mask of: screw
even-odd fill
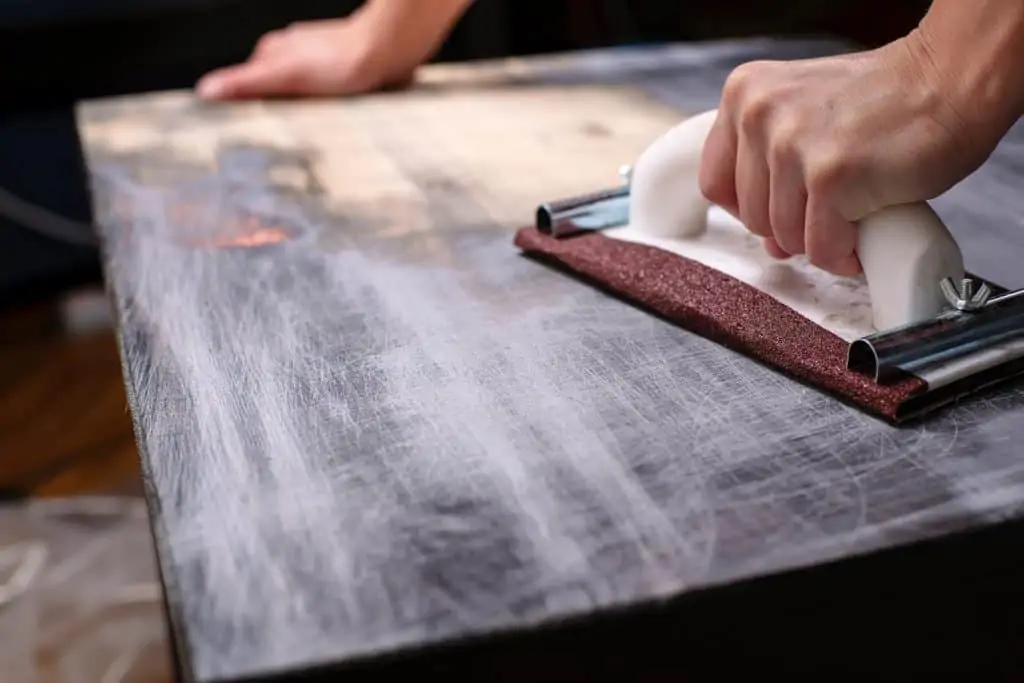
[[[633,170],[631,165],[626,165],[620,166],[619,171],[619,175],[621,180],[624,185],[630,185]]]
[[[940,287],[946,299],[957,311],[974,311],[984,306],[992,293],[990,286],[984,282],[975,290],[975,280],[966,277],[961,280],[959,286],[949,276],[941,281]]]

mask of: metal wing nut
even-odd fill
[[[975,281],[968,277],[962,278],[959,283],[955,283],[952,278],[946,277],[939,284],[946,299],[954,309],[961,311],[972,311],[984,307],[992,293],[990,286],[983,281],[979,287],[975,288]]]

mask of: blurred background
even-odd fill
[[[357,0],[54,0],[2,0],[0,8],[0,99],[14,106],[135,91],[187,87],[209,69],[245,59],[259,35],[294,21],[345,15],[360,4]],[[694,40],[753,34],[833,33],[871,45],[887,41],[913,26],[929,4],[926,0],[718,0],[709,3],[690,0],[477,0],[437,59],[458,60],[654,41]]]
[[[170,667],[164,653],[159,590],[149,549],[149,528],[140,498],[142,485],[110,313],[102,290],[97,250],[58,243],[0,219],[0,503],[0,585],[0,677],[6,682],[97,681],[126,657],[145,665],[116,680],[168,681]],[[76,134],[73,105],[81,99],[190,87],[210,69],[244,60],[261,34],[296,21],[343,16],[360,4],[349,0],[0,0],[0,186],[65,216],[88,223],[91,211],[84,166]],[[912,28],[928,6],[927,0],[714,0],[477,0],[435,60],[446,61],[534,54],[604,46],[762,35],[836,35],[869,46],[885,43]],[[120,503],[98,503],[85,499],[55,507],[47,499],[86,495],[119,496]],[[68,622],[45,622],[47,610],[58,604],[63,615],[77,614],[77,631]],[[94,595],[96,604],[82,604],[81,595]],[[107,609],[121,615],[104,622]]]
[[[191,87],[202,75],[215,68],[245,60],[262,34],[296,21],[344,16],[362,4],[357,0],[29,0],[0,0],[0,125],[0,186],[75,219],[89,220],[89,203],[76,141],[72,107],[77,100],[140,92]],[[686,41],[757,35],[832,34],[869,46],[885,43],[912,28],[929,5],[927,0],[791,0],[776,2],[750,0],[477,0],[434,60],[452,61],[668,41]],[[100,275],[94,250],[56,245],[6,224],[0,216],[0,307],[52,294],[84,281],[96,281]]]

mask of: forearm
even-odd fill
[[[406,44],[420,46],[426,54],[421,55],[423,60],[430,58],[439,49],[455,25],[475,0],[368,0],[360,11],[372,17],[382,31],[386,32],[391,40],[402,41]]]
[[[1001,136],[1024,112],[1024,2],[1020,0],[934,0],[927,14],[909,38],[920,46],[923,58],[931,63],[926,66],[936,70],[962,116],[969,125],[993,128],[991,134]]]

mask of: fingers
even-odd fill
[[[203,99],[227,100],[316,94],[323,79],[321,63],[328,60],[322,59],[322,50],[318,50],[325,34],[336,34],[345,25],[336,23],[331,26],[319,26],[314,22],[310,24],[298,23],[263,35],[257,42],[247,62],[214,71],[201,78],[196,87],[197,95]],[[339,64],[334,71],[344,74],[344,60],[332,54],[335,62]],[[334,80],[341,80],[334,72]],[[335,45],[343,42],[334,40]]]
[[[804,254],[806,250],[805,243],[805,222],[807,201],[803,175],[800,170],[799,162],[795,155],[779,149],[779,143],[775,143],[769,168],[770,186],[767,210],[769,217],[769,235],[773,236],[771,252],[773,247],[786,256]]]
[[[862,270],[856,255],[857,227],[840,212],[848,183],[839,176],[840,182],[825,182],[814,173],[810,179],[804,169],[813,169],[832,141],[830,129],[820,125],[816,131],[806,123],[822,118],[816,104],[800,99],[784,65],[753,63],[738,68],[726,83],[717,118],[705,142],[699,175],[701,192],[707,200],[737,217],[751,233],[761,237],[767,253],[777,259],[804,254],[812,265],[840,276],[854,276]]]
[[[286,34],[282,31],[272,31],[260,37],[250,55],[250,59],[271,54],[277,50],[286,40]]]
[[[258,58],[238,65],[218,70],[204,76],[197,85],[197,93],[200,98],[212,100],[228,100],[253,97],[272,96],[284,96],[298,93],[301,89],[301,70],[296,69],[290,61]]]
[[[214,100],[223,100],[243,98],[265,94],[268,86],[277,91],[282,90],[288,80],[286,76],[287,66],[281,56],[288,43],[288,29],[265,33],[257,42],[248,60],[244,63],[216,70],[206,75],[197,83],[196,90],[198,96],[203,99]]]
[[[782,260],[788,259],[791,255],[780,247],[775,240],[774,237],[767,237],[763,239],[763,245],[767,253],[774,258]]]
[[[283,29],[271,31],[261,36],[249,58],[264,57],[280,52],[282,48],[296,41],[301,41],[304,34],[307,35],[321,29],[320,22],[295,22]]]
[[[769,217],[770,184],[769,171],[763,155],[752,141],[743,139],[746,136],[741,136],[736,163],[736,191],[739,209],[739,219],[751,233],[764,237],[773,236],[772,224]]]
[[[739,220],[739,211],[736,184],[737,140],[735,128],[727,117],[720,111],[704,144],[699,172],[699,184],[701,192],[708,201],[720,207]]]
[[[843,217],[836,208],[836,203],[826,195],[812,195],[808,198],[806,216],[805,245],[808,260],[811,264],[836,275],[851,277],[861,272],[861,265],[856,255],[857,235],[857,226]]]

